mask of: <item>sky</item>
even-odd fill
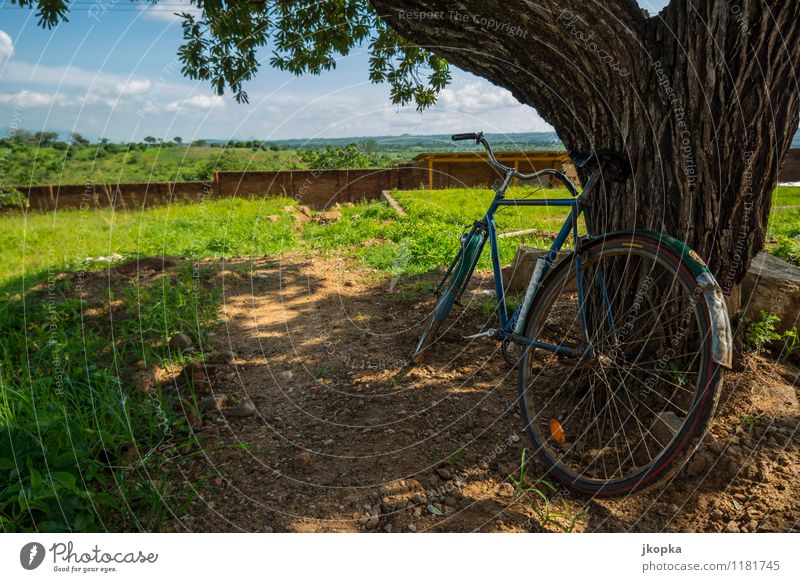
[[[4,133],[17,126],[33,131],[77,131],[93,139],[106,138],[112,141],[140,141],[147,135],[167,140],[179,135],[185,141],[202,138],[225,139],[272,139],[450,133],[481,130],[496,133],[551,131],[534,109],[517,102],[510,93],[466,72],[453,69],[453,81],[440,95],[437,105],[419,114],[413,105],[402,107],[391,105],[388,85],[369,83],[367,51],[357,49],[337,60],[337,68],[317,76],[296,76],[270,68],[268,49],[258,55],[264,62],[255,79],[245,85],[251,103],[238,105],[230,95],[216,96],[207,83],[183,78],[176,55],[182,36],[179,18],[173,12],[184,10],[185,0],[163,0],[157,5],[118,0],[73,0],[69,21],[49,30],[38,28],[34,11],[0,0],[0,127]],[[640,4],[654,14],[666,4],[666,0],[641,0]]]

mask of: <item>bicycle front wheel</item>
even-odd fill
[[[573,348],[569,357],[533,347],[525,351],[520,363],[520,406],[529,434],[550,476],[582,494],[605,496],[628,494],[648,488],[678,470],[688,457],[693,441],[702,435],[716,405],[722,370],[712,359],[711,317],[685,258],[654,236],[623,233],[608,236],[580,252],[580,271],[576,270],[574,254],[563,261],[546,277],[529,313],[525,336],[555,345]],[[579,309],[579,285],[583,290],[583,310]]]
[[[434,310],[429,316],[424,328],[410,356],[411,364],[421,364],[429,354],[433,344],[441,337],[440,331],[443,322],[449,315],[453,306],[467,285],[479,258],[486,238],[486,231],[478,229],[471,232],[462,243],[463,247],[455,263],[440,287],[440,294]]]

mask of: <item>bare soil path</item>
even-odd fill
[[[800,459],[798,367],[749,355],[744,370],[727,375],[716,420],[703,446],[684,471],[663,489],[625,499],[595,500],[573,496],[565,490],[548,491],[549,505],[532,495],[516,497],[508,476],[518,474],[523,448],[529,446],[516,405],[516,372],[505,364],[497,345],[488,340],[444,344],[426,365],[401,378],[397,375],[432,303],[420,289],[434,276],[394,280],[344,259],[324,259],[296,254],[273,259],[228,262],[219,274],[224,288],[223,322],[212,339],[214,349],[232,352],[232,361],[218,370],[213,380],[213,397],[254,404],[255,412],[209,411],[199,430],[212,437],[220,447],[206,449],[182,476],[193,481],[212,473],[199,489],[200,497],[171,529],[185,531],[562,531],[796,531],[800,525]],[[491,281],[480,276],[454,329],[465,335],[493,325],[492,317],[482,308]],[[543,467],[531,458],[526,465],[529,481],[542,476]]]

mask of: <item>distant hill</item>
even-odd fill
[[[322,148],[328,146],[342,146],[352,143],[374,142],[379,149],[409,149],[431,151],[452,149],[454,145],[450,138],[450,134],[418,135],[404,134],[397,136],[358,136],[337,138],[285,139],[276,139],[266,140],[269,144],[290,148]],[[555,132],[533,132],[529,133],[494,134],[490,133],[485,134],[493,146],[503,145],[503,149],[529,150],[534,149],[562,149],[563,146]],[[206,144],[224,144],[228,140],[205,139]],[[460,142],[459,147],[468,148],[471,144]]]
[[[336,138],[305,138],[265,140],[270,144],[290,148],[320,148],[328,145],[341,146],[351,143],[374,142],[381,149],[429,151],[451,150],[454,146],[450,139],[450,134],[418,135],[404,134],[397,136],[359,136]],[[563,149],[563,145],[555,132],[502,133],[485,133],[491,144],[499,150],[511,151],[520,150]],[[792,140],[791,148],[800,148],[800,129]],[[224,144],[230,140],[216,139],[203,139],[208,144]],[[65,130],[57,130],[62,141],[68,139],[70,132]],[[1,137],[8,136],[11,128],[3,128]],[[469,150],[469,145],[462,141],[457,147]],[[244,141],[261,139],[257,137],[251,137]],[[91,139],[96,139],[90,134],[84,134]]]
[[[267,140],[271,144],[291,148],[320,148],[328,145],[341,146],[351,143],[357,143],[371,141],[381,148],[392,149],[410,149],[432,151],[447,150],[452,149],[454,145],[450,138],[450,134],[418,135],[405,134],[397,136],[378,136],[330,138]],[[495,133],[485,133],[486,137],[496,149],[505,151],[526,150],[542,150],[563,149],[563,145],[555,132],[526,132],[505,134]],[[791,148],[800,148],[800,129],[792,140]],[[206,139],[206,143],[213,143],[224,144],[226,140]],[[469,148],[468,144],[461,142],[458,147]]]

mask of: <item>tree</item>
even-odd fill
[[[183,143],[183,141],[182,137],[178,136],[175,136],[173,139],[174,143],[179,145]]]
[[[72,132],[70,135],[70,144],[74,147],[78,148],[90,145],[90,141],[81,134],[77,132]]]
[[[56,132],[45,131],[41,131],[34,134],[34,139],[38,144],[43,146],[47,145],[51,145],[58,140],[59,134]]]
[[[633,1],[587,2],[580,0],[474,0],[456,4],[438,0],[307,0],[277,3],[194,0],[202,15],[183,14],[184,43],[179,52],[186,76],[208,81],[219,94],[229,87],[240,102],[248,100],[243,86],[258,70],[257,51],[269,42],[274,50],[270,65],[299,74],[334,69],[337,58],[355,46],[368,45],[371,81],[389,83],[394,104],[414,102],[422,109],[430,105],[450,78],[448,62],[509,90],[519,102],[535,107],[569,149],[615,148],[630,157],[634,176],[622,185],[608,186],[590,208],[590,222],[595,231],[635,227],[663,231],[684,240],[706,259],[727,293],[742,279],[752,257],[763,245],[770,202],[779,167],[799,126],[800,98],[797,81],[800,58],[800,0],[675,0],[652,18]],[[38,6],[40,26],[55,26],[68,12],[65,0],[18,0],[21,5]]]
[[[152,136],[145,136],[143,140],[146,145],[151,146],[158,144],[159,140],[156,138]]]

